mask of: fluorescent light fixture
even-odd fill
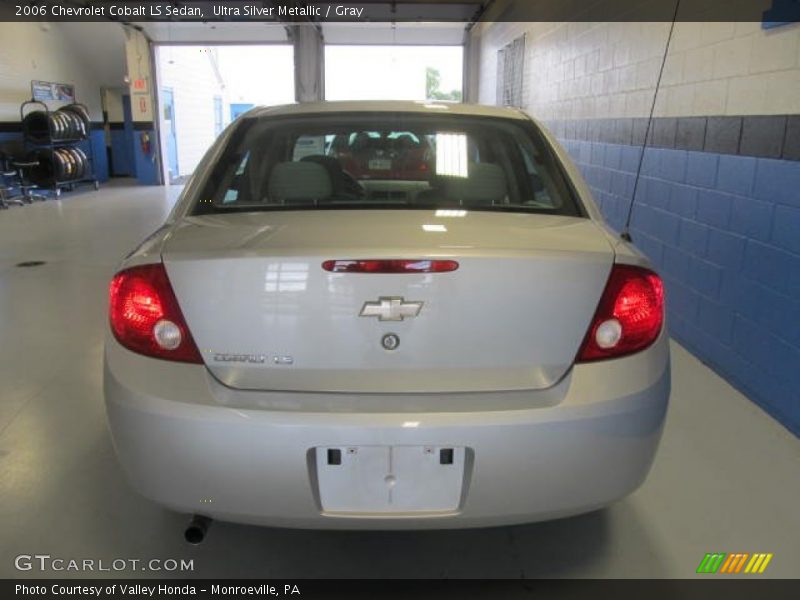
[[[443,176],[468,177],[467,154],[467,136],[464,134],[452,133],[436,133],[436,174]]]
[[[451,209],[437,209],[435,212],[435,216],[440,218],[461,217],[465,217],[467,213],[467,210]]]
[[[417,421],[405,421],[407,422],[403,422],[402,427],[405,428],[415,428],[419,426],[421,422]]]
[[[427,232],[446,232],[447,228],[441,224],[423,224],[422,229]]]

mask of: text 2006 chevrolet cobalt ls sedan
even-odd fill
[[[660,438],[670,390],[670,370],[661,281],[641,254],[606,228],[581,177],[554,138],[520,111],[463,105],[359,102],[310,104],[252,110],[230,126],[205,156],[165,225],[127,257],[110,285],[110,329],[105,352],[105,397],[116,453],[131,483],[145,496],[174,510],[237,522],[307,528],[454,528],[531,522],[594,510],[630,493],[645,480]]]

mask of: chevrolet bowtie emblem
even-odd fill
[[[379,321],[402,321],[406,318],[416,317],[419,313],[423,305],[422,301],[411,301],[407,302],[401,297],[380,297],[378,301],[365,302],[360,312],[359,316],[364,317],[377,317]]]

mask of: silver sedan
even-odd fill
[[[105,352],[105,397],[116,453],[131,483],[143,495],[175,511],[252,524],[309,528],[387,529],[472,527],[531,522],[594,510],[632,493],[647,476],[660,438],[670,391],[670,369],[661,280],[644,257],[606,227],[581,176],[551,135],[521,111],[445,103],[357,102],[294,105],[251,110],[228,127],[202,160],[165,225],[127,256],[110,285],[110,323]]]

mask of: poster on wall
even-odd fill
[[[39,101],[61,101],[71,103],[75,103],[75,89],[74,85],[70,84],[32,80],[31,83],[32,99]]]

